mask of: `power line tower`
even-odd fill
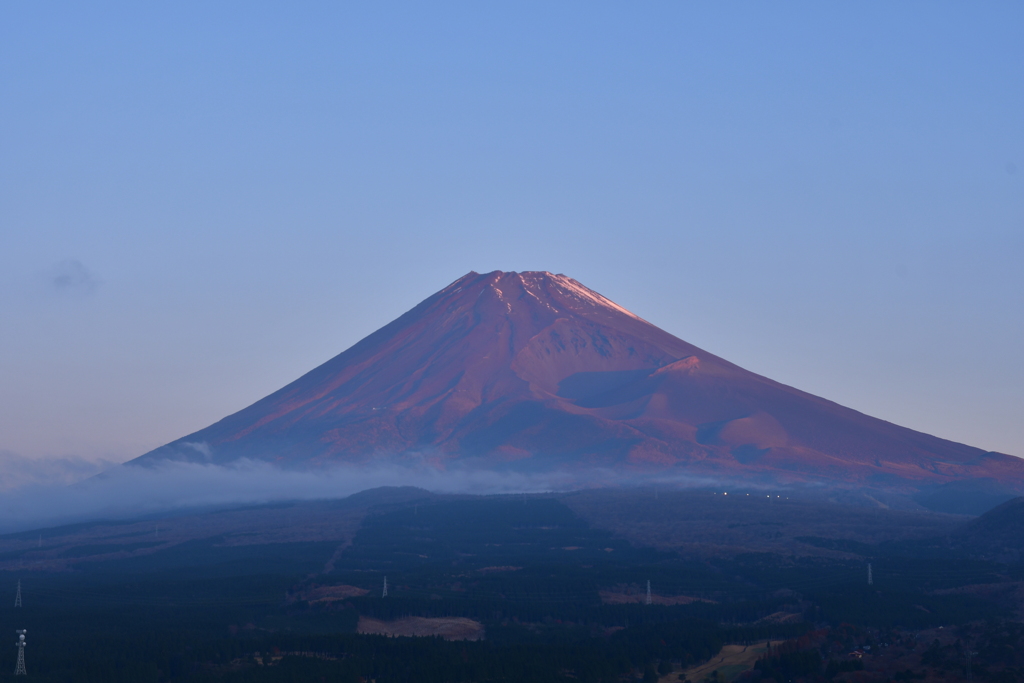
[[[873,585],[872,563],[868,563],[867,568],[867,582],[869,586]]]
[[[652,605],[651,585],[650,580],[647,580],[646,590],[646,594],[645,605]]]
[[[14,605],[16,607],[21,607],[22,605],[21,583],[19,579],[17,586],[17,590]]]
[[[26,630],[19,630],[15,632],[19,635],[19,639],[16,645],[19,650],[15,673],[16,676],[21,675],[27,675],[27,673],[25,665],[24,652],[26,636],[25,637]]]
[[[384,579],[382,597],[387,597],[388,595],[387,577],[385,575]]]

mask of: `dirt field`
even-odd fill
[[[447,640],[483,640],[485,633],[484,626],[475,620],[459,617],[436,618],[408,617],[388,622],[360,616],[357,629],[360,634],[375,634],[393,636],[439,636]]]
[[[767,651],[767,641],[746,646],[740,645],[725,645],[720,653],[704,664],[688,669],[684,672],[688,680],[694,683],[698,683],[713,671],[717,670],[725,677],[727,681],[731,681],[742,672],[752,668],[757,659]],[[674,672],[661,679],[662,683],[677,683],[679,679],[679,672]]]
[[[306,601],[311,603],[339,601],[354,597],[358,597],[366,595],[370,592],[365,589],[348,585],[335,585],[333,586],[313,586],[289,597],[288,602],[294,602],[298,600]]]
[[[601,590],[599,593],[601,599],[604,604],[613,604],[642,603],[646,601],[646,592],[640,592],[630,593],[623,591],[615,591]],[[693,602],[714,602],[712,601],[683,595],[671,596],[664,596],[652,593],[651,598],[652,604],[665,605],[682,605],[689,604]]]

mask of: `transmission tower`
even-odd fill
[[[385,575],[384,580],[383,587],[382,598],[388,596],[387,578]]]
[[[21,675],[27,675],[24,656],[24,649],[26,644],[25,639],[26,630],[18,630],[19,638],[18,642],[16,644],[19,650],[15,673],[16,676]]]
[[[867,571],[867,581],[869,586],[873,585],[873,581],[872,564],[868,562]]]
[[[21,583],[19,579],[17,586],[17,590],[14,605],[16,607],[21,607],[22,605]]]
[[[651,585],[650,580],[647,580],[645,605],[652,605]]]

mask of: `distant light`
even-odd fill
[[[723,495],[728,495],[727,492],[724,492]]]

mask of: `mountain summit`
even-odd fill
[[[321,467],[333,464],[421,460],[440,468],[467,466],[530,471],[604,469],[620,473],[718,477],[765,482],[824,481],[910,489],[973,478],[994,478],[1024,488],[1024,460],[955,443],[891,424],[751,373],[669,334],[571,278],[546,272],[497,272],[471,272],[337,356],[278,391],[207,428],[151,452],[132,462],[145,465],[166,458],[221,463],[241,458],[262,459],[290,467]]]

